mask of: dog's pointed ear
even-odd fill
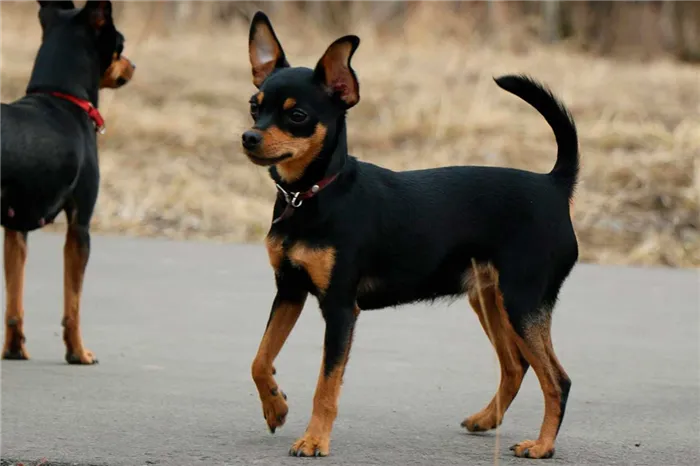
[[[265,79],[276,70],[280,68],[285,68],[290,66],[287,61],[283,50],[268,18],[263,12],[257,11],[252,20],[249,35],[249,55],[252,68],[253,82],[258,89]]]
[[[112,23],[112,1],[96,0],[88,0],[84,6],[82,11],[86,16],[88,23],[92,29],[98,32],[106,25]]]
[[[357,104],[360,100],[359,85],[356,75],[351,65],[351,60],[360,43],[359,37],[352,35],[348,35],[340,38],[331,44],[317,64],[314,73],[314,77],[324,88],[328,93],[339,98],[345,104],[346,108],[350,108]]]
[[[52,7],[60,9],[64,9],[66,10],[75,8],[74,2],[69,0],[67,1],[38,1],[41,8],[48,7]]]

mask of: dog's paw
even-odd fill
[[[267,423],[269,429],[272,434],[274,434],[277,428],[282,427],[286,421],[286,419],[288,412],[287,397],[285,393],[278,388],[274,389],[271,389],[268,395],[264,397],[262,401],[263,409],[263,415]]]
[[[524,458],[541,459],[551,458],[554,456],[555,450],[553,445],[547,444],[539,440],[535,441],[531,440],[526,440],[510,447],[510,450],[514,452],[515,456]]]
[[[467,418],[462,421],[461,426],[468,430],[470,432],[484,432],[495,428],[501,424],[502,419],[498,420],[494,411],[490,411],[484,410]]]
[[[8,318],[6,325],[6,331],[2,354],[2,359],[9,360],[26,360],[30,359],[29,355],[26,349],[25,344],[26,339],[22,331],[22,323],[20,318]]]
[[[289,451],[289,456],[306,457],[325,457],[329,455],[330,449],[330,439],[328,435],[323,436],[313,435],[307,432],[293,444]]]
[[[82,353],[67,353],[65,358],[67,363],[71,364],[80,365],[88,365],[97,364],[98,361],[92,352],[85,349]]]
[[[2,359],[7,360],[26,360],[30,359],[29,354],[23,346],[18,349],[5,349],[2,355]]]

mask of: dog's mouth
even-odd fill
[[[247,156],[251,161],[257,165],[264,166],[269,166],[277,164],[292,157],[292,153],[286,153],[280,156],[268,158],[269,157],[261,157],[251,152],[246,150],[245,152]]]

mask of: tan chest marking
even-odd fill
[[[284,257],[283,241],[281,239],[271,236],[267,236],[265,242],[266,247],[270,263],[276,274],[281,264]]]
[[[306,271],[314,285],[321,293],[325,292],[329,286],[333,268],[335,263],[336,252],[334,248],[330,247],[322,248],[311,248],[302,244],[296,244],[289,249],[288,257],[292,264],[301,267]]]
[[[270,263],[276,274],[279,269],[284,259],[287,258],[294,266],[302,268],[306,271],[315,287],[322,293],[326,291],[330,283],[331,276],[335,261],[336,254],[335,249],[331,247],[321,248],[313,248],[300,243],[295,244],[285,251],[282,239],[271,236],[267,236],[265,242],[266,247]]]

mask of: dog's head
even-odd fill
[[[242,134],[242,143],[246,154],[253,163],[264,166],[275,166],[278,174],[284,181],[291,182],[298,180],[308,165],[322,153],[325,146],[337,140],[336,133],[342,129],[344,113],[359,102],[359,83],[350,62],[360,42],[359,37],[350,35],[342,37],[331,44],[313,69],[302,67],[290,67],[280,43],[266,15],[258,11],[252,21],[249,38],[249,55],[252,68],[253,83],[259,89],[250,99],[250,112],[254,125]]]
[[[42,44],[52,40],[57,43],[84,44],[95,48],[99,62],[100,81],[99,88],[118,88],[129,82],[134,74],[135,66],[123,53],[125,38],[116,28],[113,21],[111,1],[100,1],[88,0],[82,9],[77,9],[72,1],[39,1],[40,7],[39,18],[42,29]]]

